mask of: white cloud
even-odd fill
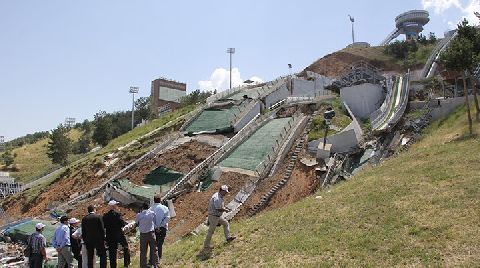
[[[468,4],[464,5],[458,0],[422,0],[422,5],[424,9],[433,9],[435,13],[441,15],[445,13],[448,9],[454,8],[462,12],[462,18],[457,22],[452,21],[448,21],[449,28],[456,28],[458,22],[466,18],[470,23],[474,25],[478,24],[478,18],[474,14],[475,11],[480,12],[480,0],[469,0]]]
[[[461,9],[462,8],[458,0],[422,0],[422,4],[424,9],[433,9],[436,14],[441,14],[452,7],[460,8]]]
[[[203,91],[211,91],[217,89],[219,92],[229,88],[229,82],[230,76],[229,70],[222,68],[216,68],[210,76],[209,80],[198,81],[198,87]],[[241,77],[240,72],[238,68],[232,68],[232,87],[238,86],[242,84],[244,80]],[[253,76],[249,79],[257,83],[262,83],[263,81],[262,79],[256,76]]]

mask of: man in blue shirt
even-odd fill
[[[140,234],[140,268],[148,268],[146,255],[148,246],[150,249],[150,260],[153,267],[158,267],[157,251],[156,246],[156,240],[154,230],[154,223],[155,213],[149,209],[148,204],[144,203],[142,206],[142,211],[136,215],[136,223],[139,228]]]
[[[70,231],[68,224],[69,217],[65,216],[61,216],[60,221],[61,225],[56,229],[54,236],[52,239],[52,246],[57,250],[58,254],[58,267],[64,267],[73,268],[73,255],[71,250]]]
[[[170,216],[169,210],[166,206],[161,204],[161,198],[158,196],[154,196],[154,205],[150,208],[155,214],[154,223],[157,246],[158,258],[160,262],[162,255],[162,249],[168,228],[168,223]]]

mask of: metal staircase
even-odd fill
[[[338,78],[331,84],[339,88],[346,87],[359,84],[366,83],[379,84],[386,79],[381,75],[381,70],[365,61],[359,61],[345,68],[344,73],[346,73]]]

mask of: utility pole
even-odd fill
[[[232,88],[232,56],[235,52],[235,48],[228,48],[226,52],[230,54],[230,82],[229,80],[230,84],[230,91]]]
[[[350,19],[352,26],[352,31],[351,29],[352,33],[352,44],[355,43],[354,27],[354,17],[353,17],[349,15],[348,15]]]
[[[132,94],[132,105],[131,122],[131,128],[133,131],[134,125],[134,95],[139,92],[139,87],[133,86],[131,86],[128,92]]]

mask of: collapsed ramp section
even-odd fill
[[[253,135],[232,151],[232,153],[219,163],[219,166],[223,168],[229,168],[245,170],[251,173],[262,173],[262,163],[269,159],[274,159],[272,154],[287,135],[288,130],[293,126],[293,117],[287,117],[285,118],[279,118],[273,119],[264,125],[252,134]]]
[[[118,179],[108,184],[105,193],[105,199],[114,199],[126,205],[135,203],[140,204],[145,202],[149,203],[156,193],[162,193],[167,191],[184,176],[184,174],[167,168],[163,166],[160,166],[144,176],[143,185],[138,185],[132,182],[128,179]]]
[[[405,110],[408,102],[409,86],[409,72],[405,76],[396,77],[394,82],[390,81],[387,82],[387,86],[388,90],[387,95],[383,104],[379,109],[372,113],[370,119],[372,123],[372,129],[375,131],[384,131],[389,129],[393,127],[400,119],[402,117]]]

